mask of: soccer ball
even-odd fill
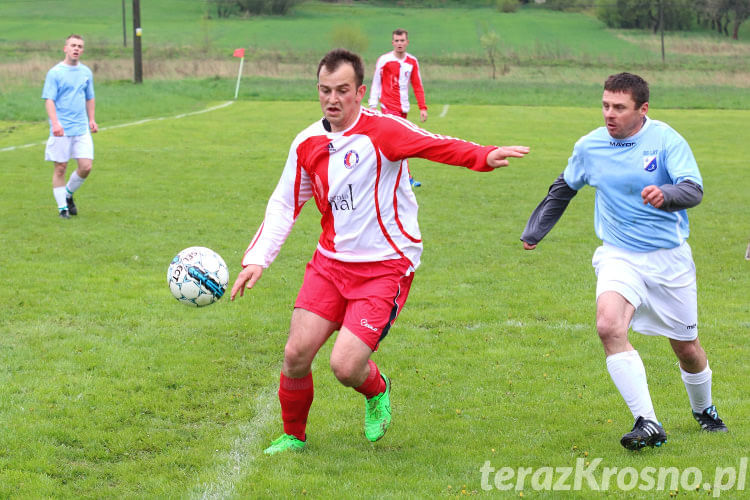
[[[199,307],[210,305],[222,297],[227,287],[229,276],[228,269],[224,261],[216,252],[204,247],[189,247],[178,253],[172,260],[167,273],[167,280],[171,292],[176,299],[185,305]]]

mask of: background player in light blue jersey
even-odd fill
[[[643,361],[628,340],[629,328],[644,334],[667,336],[679,361],[681,374],[695,418],[705,431],[727,432],[727,427],[719,417],[711,395],[712,373],[697,336],[697,294],[695,268],[687,238],[690,233],[686,209],[699,204],[703,195],[701,174],[687,142],[667,124],[647,117],[649,94],[648,84],[640,77],[627,72],[609,76],[605,83],[602,104],[605,125],[583,137],[576,143],[566,169],[552,184],[546,197],[533,212],[521,237],[525,249],[532,251],[559,219],[572,198],[585,185],[595,186],[595,232],[603,242],[591,259],[597,275],[597,297],[596,328],[605,350],[607,369],[635,419],[634,428],[620,439],[623,447],[636,450],[646,446],[659,446],[666,441],[666,433],[656,417],[649,391]]]
[[[61,218],[68,219],[72,215],[77,215],[77,208],[73,200],[73,193],[80,187],[91,171],[93,159],[93,142],[90,134],[98,132],[98,126],[95,120],[95,100],[92,71],[86,66],[78,61],[84,50],[84,41],[80,35],[72,34],[66,39],[63,51],[66,58],[47,72],[42,94],[50,124],[50,136],[47,142],[45,153],[45,160],[54,162],[53,185],[53,193]],[[65,177],[67,163],[72,158],[77,158],[78,168],[71,175],[66,184]]]

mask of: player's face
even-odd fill
[[[65,59],[66,63],[71,64],[77,64],[79,59],[82,54],[84,50],[84,41],[80,39],[76,38],[71,38],[66,41],[64,48]]]
[[[321,67],[318,79],[319,100],[325,117],[330,123],[333,131],[343,131],[353,124],[359,114],[360,104],[364,96],[366,87],[362,85],[357,87],[354,69],[350,63],[341,63],[337,69],[329,73],[325,67]]]
[[[393,35],[392,41],[392,45],[394,49],[394,53],[398,56],[404,55],[409,42],[406,34],[400,35]]]
[[[624,139],[633,135],[639,131],[643,124],[644,118],[648,110],[648,102],[644,103],[638,108],[630,92],[613,92],[605,90],[603,94],[602,103],[602,111],[606,126],[610,135],[616,139]]]

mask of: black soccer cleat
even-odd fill
[[[662,426],[657,422],[647,419],[640,415],[635,422],[632,430],[621,438],[621,443],[624,448],[631,450],[639,450],[647,446],[660,446],[667,442],[667,436]]]
[[[702,429],[707,432],[729,432],[727,427],[719,416],[716,409],[715,405],[711,405],[701,413],[693,411],[692,413],[694,418],[700,425]]]
[[[77,208],[74,202],[72,195],[71,195],[67,197],[66,196],[66,201],[68,209],[69,214],[75,217],[78,213]]]
[[[65,209],[60,211],[59,212],[59,217],[63,219],[69,219],[71,218],[69,212],[69,210]]]

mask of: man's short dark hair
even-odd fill
[[[625,72],[614,74],[608,77],[604,84],[604,90],[612,92],[619,92],[630,93],[635,103],[636,108],[640,108],[643,104],[649,101],[649,88],[648,84],[644,79],[637,75]]]
[[[404,29],[399,29],[401,28],[394,30],[392,34],[393,36],[398,35],[405,35],[407,38],[408,40],[408,31]]]
[[[364,78],[364,66],[360,56],[345,49],[338,49],[330,50],[321,60],[318,67],[317,73],[318,79],[320,74],[321,68],[325,67],[328,72],[331,73],[337,70],[342,63],[349,63],[353,67],[355,74],[355,80],[358,88],[363,84]]]

